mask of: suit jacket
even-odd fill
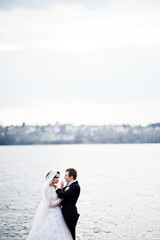
[[[77,211],[76,203],[80,193],[80,187],[78,183],[78,181],[77,181],[73,183],[69,186],[69,189],[65,191],[66,187],[62,190],[61,189],[57,189],[56,192],[59,198],[63,199],[62,204],[62,211],[64,218],[69,220],[70,219],[74,220],[78,220],[79,215]]]

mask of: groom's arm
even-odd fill
[[[77,186],[71,186],[68,190],[62,191],[61,189],[57,189],[56,192],[59,198],[62,198],[60,199],[71,197],[75,195],[76,194],[74,193],[79,191],[79,187],[78,189]]]

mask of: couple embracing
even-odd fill
[[[80,193],[80,187],[77,180],[77,174],[76,170],[72,168],[68,168],[65,172],[65,176],[64,177],[67,183],[65,187],[63,182],[61,182],[60,187],[57,187],[59,180],[60,172],[56,171],[51,171],[46,175],[44,183],[42,187],[42,199],[38,207],[33,221],[33,225],[27,240],[75,240],[75,230],[77,222],[79,215],[77,211],[76,204],[78,198]]]

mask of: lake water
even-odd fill
[[[69,167],[73,167],[77,169],[78,173],[78,179],[81,186],[81,194],[77,205],[80,215],[77,227],[77,240],[160,240],[160,144],[132,144],[98,145],[94,145],[49,145],[27,146],[0,146],[0,164],[1,168],[0,173],[1,186],[0,209],[1,240],[20,239],[25,240],[31,227],[33,217],[37,206],[41,198],[41,188],[44,177],[50,169],[56,169],[61,171],[62,179],[64,174],[64,170]]]

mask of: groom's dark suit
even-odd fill
[[[78,198],[80,193],[80,187],[77,180],[70,185],[68,190],[65,191],[66,187],[61,190],[62,189],[57,189],[56,192],[59,198],[63,199],[62,204],[62,212],[67,225],[72,235],[73,239],[74,240],[75,240],[75,229],[79,215],[77,211],[76,204]]]

